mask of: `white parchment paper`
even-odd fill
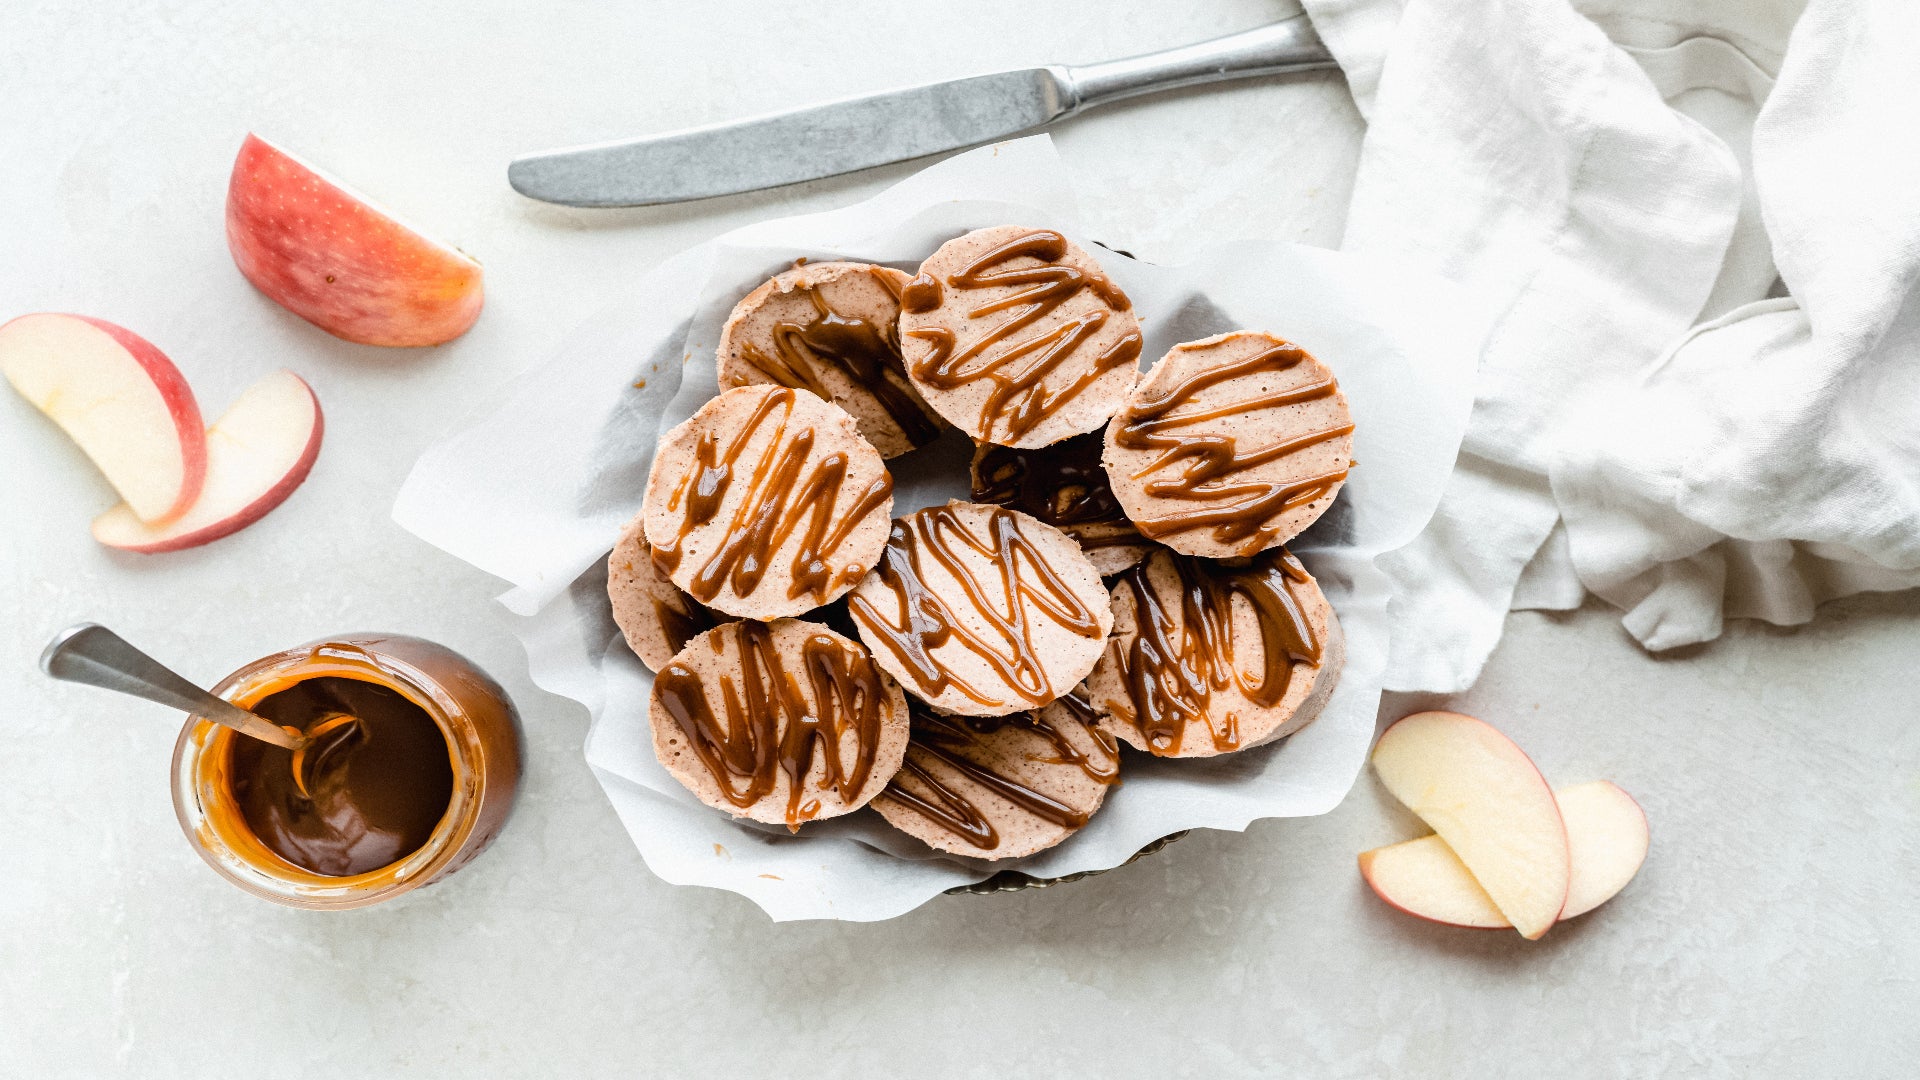
[[[1059,847],[1013,863],[988,864],[942,856],[890,828],[871,811],[805,826],[802,835],[734,820],[701,804],[666,773],[652,754],[646,710],[651,676],[623,644],[605,596],[605,556],[638,509],[657,437],[716,393],[715,347],[725,317],[739,297],[799,257],[864,259],[911,270],[943,241],[976,227],[1016,224],[1057,228],[1091,250],[1092,240],[1124,249],[1126,238],[1081,235],[1071,186],[1049,140],[1042,136],[981,148],[934,165],[867,201],[841,210],[750,225],[671,258],[633,285],[632,300],[599,314],[515,385],[505,404],[423,455],[400,491],[393,518],[421,538],[514,585],[501,598],[539,686],[583,703],[593,715],[585,755],[650,868],[666,881],[727,889],[749,897],[775,919],[879,920],[905,913],[946,889],[1012,867],[1042,877],[1117,866],[1154,838],[1196,827],[1240,830],[1257,818],[1320,815],[1338,804],[1355,780],[1370,742],[1388,647],[1389,588],[1373,559],[1411,540],[1430,517],[1451,469],[1467,417],[1486,311],[1453,284],[1332,252],[1261,239],[1208,251],[1182,267],[1151,266],[1109,253],[1101,261],[1133,299],[1152,359],[1179,342],[1235,328],[1264,329],[1299,343],[1335,369],[1354,411],[1356,469],[1329,513],[1291,546],[1320,580],[1347,633],[1348,664],[1321,718],[1281,743],[1207,761],[1164,761],[1128,751],[1121,785],[1087,827]],[[955,435],[895,462],[897,514],[966,494],[967,444]]]

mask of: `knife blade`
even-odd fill
[[[1029,132],[1097,105],[1156,91],[1243,77],[1333,67],[1333,61],[1303,15],[1199,44],[1118,60],[1082,66],[1054,65],[1001,72],[811,106],[754,118],[637,138],[536,153],[513,160],[507,174],[514,189],[534,199],[581,207],[656,205],[713,197],[807,181],[976,145]]]

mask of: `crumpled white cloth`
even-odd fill
[[[1473,420],[1442,507],[1419,540],[1381,561],[1398,582],[1390,688],[1451,691],[1471,685],[1497,641],[1508,609],[1576,607],[1588,589],[1625,610],[1624,626],[1650,650],[1713,639],[1728,616],[1797,624],[1835,595],[1920,586],[1920,115],[1920,3],[1901,1],[1703,0],[1304,0],[1368,122],[1344,246],[1438,271],[1483,290],[1499,312],[1483,356]]]

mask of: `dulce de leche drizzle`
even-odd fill
[[[1137,363],[1143,345],[1140,333],[1133,329],[1098,354],[1089,367],[1064,385],[1048,386],[1046,379],[1104,326],[1113,313],[1130,310],[1130,299],[1104,275],[1058,263],[1067,253],[1067,240],[1058,232],[1038,229],[1007,241],[945,279],[945,287],[962,292],[1013,286],[1017,291],[964,312],[966,319],[980,319],[1005,310],[1011,314],[958,352],[955,332],[945,327],[923,327],[906,331],[909,336],[929,342],[930,354],[912,364],[913,377],[937,388],[951,390],[985,378],[994,384],[980,412],[980,432],[989,436],[999,423],[1013,440],[1023,436],[1114,367]],[[920,315],[940,307],[945,300],[941,281],[924,272],[909,281],[900,294],[903,311]],[[1019,333],[1054,311],[1084,289],[1095,293],[1105,309],[1084,312],[1032,336],[1018,338]],[[1022,258],[1038,260],[1039,264],[997,268]]]
[[[1098,714],[1084,695],[1084,688],[1077,687],[1056,701],[1079,723],[1101,755],[1097,758],[1075,748],[1064,732],[1041,710],[1026,714],[1016,714],[1011,718],[965,717],[970,726],[999,719],[1010,719],[1014,723],[1028,726],[1052,743],[1056,756],[1037,760],[1054,765],[1072,765],[1081,769],[1089,779],[1105,786],[1119,783],[1119,747],[1114,737],[1097,726]]]
[[[915,701],[912,705],[913,734],[900,772],[914,782],[910,787],[896,778],[882,795],[909,808],[951,832],[975,848],[990,851],[999,846],[999,835],[980,808],[953,784],[942,782],[926,765],[936,760],[969,782],[1058,827],[1073,830],[1085,826],[1090,815],[1036,789],[996,767],[991,754],[985,751],[980,738],[1008,729],[1024,730],[1040,737],[1052,748],[1055,756],[1026,758],[1042,764],[1078,766],[1093,781],[1107,786],[1118,782],[1118,747],[1105,732],[1090,726],[1092,710],[1076,693],[1063,699],[1079,707],[1073,710],[1101,754],[1098,758],[1079,750],[1065,732],[1038,710],[997,717],[966,717],[941,715]]]
[[[357,876],[398,862],[425,845],[450,805],[454,783],[448,740],[429,713],[395,689],[354,678],[323,676],[300,680],[251,704],[252,711],[313,736],[296,779],[294,752],[253,738],[231,738],[229,764],[232,796],[249,831],[273,854],[312,873],[335,877]]]
[[[686,611],[664,600],[656,598],[653,602],[655,616],[672,652],[678,653],[695,637],[717,624],[711,612],[702,605],[686,603]]]
[[[679,547],[691,531],[715,519],[734,481],[736,461],[763,424],[777,424],[770,445],[753,461],[746,496],[734,512],[724,536],[693,579],[688,590],[698,601],[709,602],[729,583],[736,595],[746,596],[758,586],[773,557],[804,521],[806,527],[790,564],[789,600],[810,593],[822,603],[834,589],[863,577],[867,568],[851,564],[836,570],[827,560],[861,521],[892,494],[892,478],[885,471],[856,496],[854,504],[836,514],[849,463],[846,453],[824,455],[802,479],[801,474],[813,449],[815,433],[811,426],[789,433],[796,391],[786,387],[765,394],[743,427],[729,438],[723,452],[718,432],[703,431],[696,447],[694,468],[682,477],[669,498],[669,509],[686,508],[673,543],[654,546],[654,561],[670,575],[683,557]]]
[[[1172,602],[1153,589],[1148,572],[1159,554],[1125,571],[1119,578],[1134,600],[1137,635],[1118,655],[1132,711],[1131,724],[1140,732],[1150,751],[1160,756],[1177,754],[1189,723],[1206,723],[1217,751],[1226,752],[1240,748],[1237,718],[1231,711],[1216,719],[1211,708],[1213,693],[1235,685],[1249,701],[1268,709],[1286,697],[1296,663],[1318,668],[1323,652],[1305,610],[1307,602],[1299,590],[1312,580],[1296,557],[1282,548],[1267,551],[1247,567],[1237,568],[1166,552],[1179,581],[1179,598]],[[1258,623],[1263,665],[1258,679],[1240,668],[1238,650],[1252,644],[1235,641],[1231,600],[1236,594],[1249,602]],[[1169,605],[1175,601],[1179,607],[1178,627]],[[1123,712],[1115,709],[1117,721],[1128,722]]]
[[[720,675],[714,688],[685,663],[670,663],[656,678],[655,693],[725,797],[736,807],[750,807],[773,791],[782,772],[790,783],[785,821],[793,831],[819,813],[819,801],[804,799],[807,780],[817,759],[823,765],[823,783],[849,802],[868,784],[875,762],[888,693],[871,657],[824,631],[810,632],[800,646],[800,670],[788,670],[767,624],[749,620],[724,626],[712,640],[716,653],[723,648],[722,635],[732,638],[738,649],[740,679]],[[852,765],[845,763],[847,739],[852,738]]]
[[[951,643],[980,659],[1029,706],[1037,707],[1057,698],[1032,647],[1029,608],[1079,636],[1094,639],[1103,634],[1095,616],[1023,533],[1018,514],[996,507],[989,510],[986,537],[973,533],[952,506],[928,508],[893,521],[888,543],[875,571],[896,602],[892,614],[884,614],[859,593],[850,598],[849,610],[856,622],[896,656],[924,698],[933,698],[951,688],[983,706],[1000,709],[1008,703],[981,692],[932,654]],[[990,627],[986,636],[969,629],[943,598],[926,586],[925,560],[930,557],[958,582],[970,606]],[[997,570],[997,579],[983,582],[960,555],[963,550],[985,557]]]
[[[1264,409],[1276,409],[1336,395],[1337,383],[1331,376],[1290,390],[1272,392],[1215,407],[1175,412],[1203,389],[1239,378],[1286,371],[1308,359],[1305,351],[1289,343],[1281,343],[1244,358],[1195,370],[1158,394],[1118,414],[1111,433],[1118,448],[1160,452],[1135,478],[1174,468],[1178,474],[1149,481],[1143,488],[1152,497],[1209,504],[1200,508],[1134,519],[1139,531],[1154,539],[1210,527],[1219,543],[1237,544],[1240,554],[1251,555],[1268,546],[1276,531],[1271,522],[1287,511],[1321,498],[1346,478],[1346,467],[1291,483],[1234,480],[1250,470],[1353,432],[1350,422],[1251,449],[1240,448],[1237,438],[1216,428],[1201,432],[1187,432],[1190,427]]]
[[[871,394],[913,447],[923,446],[939,434],[938,428],[908,390],[896,323],[879,325],[867,319],[842,315],[834,311],[815,284],[793,290],[810,301],[815,313],[806,321],[782,320],[770,331],[774,350],[772,356],[751,343],[743,344],[740,357],[772,381],[790,388],[807,390],[830,402],[834,397],[819,377],[819,366],[835,367],[855,384]],[[876,268],[872,276],[898,298],[899,287],[890,276]],[[898,382],[888,377],[889,371],[897,375]]]
[[[975,501],[1011,507],[1073,534],[1084,548],[1107,547],[1141,542],[1112,491],[1107,473],[1102,464],[1102,434],[1094,431],[1037,449],[1024,449],[988,444],[981,446],[972,469],[972,495]],[[1108,535],[1091,535],[1109,531],[1088,526],[1116,526],[1122,531]]]

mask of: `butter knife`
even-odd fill
[[[510,184],[523,195],[550,202],[585,207],[656,205],[719,196],[811,180],[981,144],[1028,132],[1096,106],[1142,94],[1226,80],[1334,67],[1333,60],[1303,15],[1217,39],[1135,57],[1084,65],[1055,65],[1002,72],[812,106],[761,117],[631,139],[535,153],[515,159],[507,170]]]

